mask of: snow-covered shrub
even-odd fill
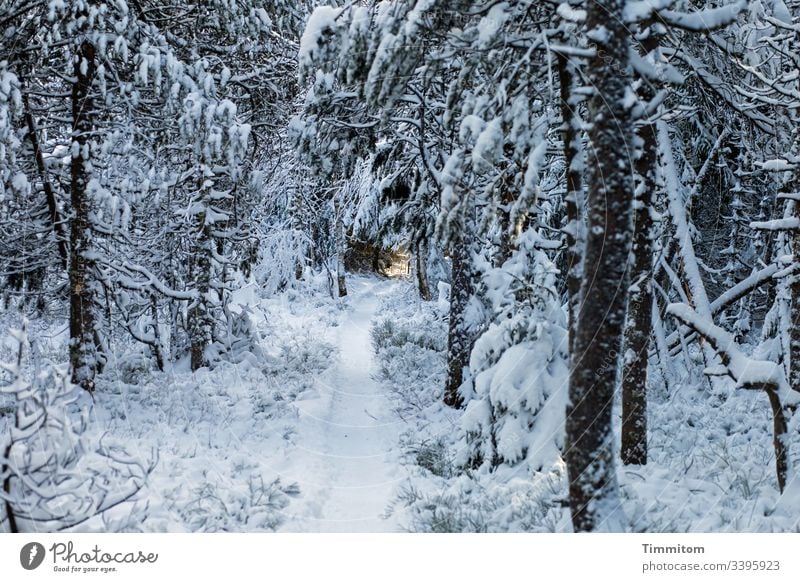
[[[110,377],[116,375],[116,379],[126,384],[135,385],[145,383],[151,379],[151,373],[153,365],[152,358],[140,346],[136,346],[132,353],[125,354],[114,359],[111,366],[106,370],[106,374]]]
[[[246,481],[213,479],[206,473],[202,482],[192,489],[193,499],[178,511],[191,532],[256,531],[274,531],[283,521],[283,511],[288,505],[291,498],[297,496],[300,491],[297,484],[284,485],[278,477],[267,483],[260,474],[251,474]]]
[[[237,305],[235,309],[231,309],[229,305],[225,310],[225,319],[226,323],[220,335],[207,350],[209,363],[221,360],[237,364],[247,360],[256,365],[265,358],[260,346],[260,337],[252,318],[252,309],[246,305]]]
[[[393,347],[401,348],[410,343],[424,349],[434,351],[443,351],[446,347],[444,340],[441,336],[424,329],[420,329],[416,326],[395,321],[389,318],[385,318],[373,326],[371,333],[373,347],[376,352]]]
[[[404,505],[410,518],[409,529],[415,532],[442,533],[457,532],[461,533],[500,532],[553,532],[568,531],[568,514],[557,501],[564,486],[564,474],[541,474],[538,479],[515,478],[500,483],[487,475],[480,476],[468,473],[449,479],[413,479],[403,487],[397,501]]]
[[[372,327],[372,343],[377,356],[378,368],[378,377],[394,394],[397,412],[404,418],[411,411],[421,412],[441,399],[446,363],[446,332],[443,322],[430,318],[421,326],[419,321],[404,321],[400,318],[383,318]]]
[[[284,290],[289,287],[298,285],[303,278],[307,260],[312,243],[307,234],[297,229],[273,227],[264,227],[260,237],[259,254],[259,260],[254,269],[254,276],[260,287],[266,294],[271,295]]]
[[[461,415],[440,404],[427,410],[429,425],[418,425],[402,444],[413,473],[395,500],[410,518],[408,529],[421,532],[445,532],[570,531],[569,513],[563,505],[566,492],[566,468],[561,458],[568,382],[567,337],[566,318],[555,289],[556,268],[540,248],[545,246],[533,230],[522,234],[517,248],[505,265],[487,270],[483,295],[493,318],[474,346],[470,362],[472,381],[461,386],[467,409]],[[397,326],[377,326],[374,335],[383,346],[381,367],[388,379],[398,372],[386,358],[398,337]],[[404,381],[413,386],[414,365],[407,361]]]
[[[286,339],[279,346],[267,366],[262,369],[271,384],[271,389],[256,394],[254,404],[257,412],[272,416],[279,413],[274,409],[276,405],[280,407],[299,398],[305,393],[313,391],[320,374],[335,363],[336,353],[335,346],[321,338],[310,329],[295,329],[292,333],[286,334]]]
[[[1,365],[6,377],[0,391],[14,396],[16,413],[13,425],[0,441],[0,481],[3,491],[0,495],[0,527],[9,532],[32,531],[59,531],[73,527],[124,503],[134,497],[142,488],[155,465],[155,458],[143,462],[131,457],[123,448],[101,438],[96,438],[87,431],[88,417],[87,394],[69,381],[68,373],[64,366],[56,366],[39,357],[29,359],[30,346],[24,329],[10,332],[19,347],[15,362]],[[33,369],[30,378],[25,373],[29,366]]]
[[[334,361],[336,351],[335,347],[330,343],[315,337],[307,330],[304,334],[292,337],[280,347],[281,353],[280,359],[287,371],[293,371],[299,375],[315,374],[328,368]]]
[[[440,435],[433,438],[419,440],[413,439],[408,439],[407,442],[401,442],[401,445],[406,452],[412,455],[414,463],[435,476],[446,478],[451,478],[460,472],[460,468],[456,466],[452,457],[452,452],[446,439]]]
[[[474,394],[464,394],[467,405],[462,421],[463,441],[458,460],[465,466],[490,469],[504,463],[512,466],[524,462],[534,471],[549,471],[559,460],[563,442],[564,418],[568,386],[568,342],[565,316],[555,290],[557,270],[542,250],[537,250],[538,234],[529,230],[520,239],[518,248],[507,262],[487,275],[487,298],[494,308],[494,320],[476,342],[471,357],[470,365],[473,377]]]

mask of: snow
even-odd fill
[[[586,10],[575,9],[566,2],[558,3],[557,10],[557,14],[566,20],[573,22],[584,22],[586,18]]]
[[[755,221],[750,223],[750,228],[757,230],[777,231],[786,230],[796,230],[800,229],[800,220],[796,217],[776,219],[768,221]]]
[[[161,457],[142,492],[132,501],[137,509],[148,505],[143,515],[137,511],[135,528],[147,531],[262,531],[363,532],[396,531],[403,528],[400,512],[386,520],[385,513],[394,500],[396,486],[405,475],[397,442],[407,426],[395,413],[388,387],[378,382],[369,332],[383,299],[398,284],[371,276],[349,278],[350,296],[338,303],[305,287],[303,293],[312,296],[304,299],[296,291],[265,297],[256,285],[246,285],[232,296],[231,311],[246,312],[259,333],[260,357],[246,357],[237,363],[219,362],[213,370],[202,369],[192,375],[180,362],[163,373],[148,369],[140,357],[120,358],[100,380],[92,415],[94,432],[126,443],[128,454],[145,460],[157,449]],[[77,531],[93,531],[104,527],[94,518]],[[120,520],[132,507],[114,514]]]
[[[747,7],[748,3],[746,0],[737,0],[737,1],[727,5],[714,8],[707,8],[699,11],[688,13],[684,13],[668,10],[662,10],[658,13],[669,23],[691,31],[696,31],[713,30],[719,28],[736,21],[737,16]]]
[[[767,160],[758,164],[763,170],[768,171],[774,171],[774,172],[791,170],[795,167],[787,160],[780,158],[777,159]]]
[[[508,10],[509,8],[507,2],[496,3],[481,20],[478,25],[478,47],[485,48],[489,46],[495,38],[498,32],[503,26],[509,15]]]
[[[667,194],[669,202],[669,211],[675,227],[675,235],[683,260],[683,267],[694,298],[696,308],[702,317],[710,317],[712,312],[703,280],[700,274],[686,212],[687,201],[683,197],[684,192],[680,182],[672,151],[672,145],[667,126],[664,121],[658,121],[657,125],[659,150],[664,159],[664,164],[660,169],[667,187]],[[687,194],[688,202],[693,197],[694,189]]]
[[[675,1],[673,0],[631,0],[626,3],[623,13],[624,18],[626,22],[631,23],[647,19],[655,11],[660,10],[669,6]]]
[[[392,284],[372,278],[352,278],[348,285],[350,307],[337,327],[332,341],[338,350],[338,361],[329,371],[316,380],[314,388],[319,397],[297,401],[298,415],[295,438],[274,467],[282,476],[298,482],[303,493],[299,503],[292,506],[282,531],[374,532],[398,530],[397,518],[386,520],[381,517],[391,503],[393,490],[402,476],[398,461],[397,442],[405,425],[391,413],[392,407],[384,388],[376,382],[370,336],[371,324],[381,300]]]
[[[28,180],[26,175],[22,173],[18,173],[13,176],[11,181],[11,185],[14,190],[21,195],[27,195],[30,191],[30,184]]]
[[[751,358],[745,355],[738,346],[733,335],[715,325],[711,320],[700,315],[684,304],[670,304],[667,309],[667,313],[671,314],[688,324],[705,338],[710,340],[715,350],[725,358],[724,364],[736,383],[736,387],[754,387],[771,386],[778,394],[784,406],[796,406],[800,401],[800,392],[792,390],[789,386],[782,367],[778,363]]]
[[[245,285],[231,298],[231,310],[250,314],[263,355],[191,373],[180,363],[162,374],[147,367],[145,359],[122,355],[101,378],[93,411],[93,434],[106,433],[136,458],[147,459],[156,448],[161,458],[141,494],[106,518],[126,531],[273,531],[302,532],[453,531],[571,531],[568,511],[557,502],[567,493],[564,467],[554,435],[563,434],[566,364],[551,352],[565,341],[563,331],[542,328],[540,340],[515,345],[478,382],[478,391],[489,389],[497,400],[515,406],[521,399],[536,421],[530,429],[522,415],[509,415],[498,432],[498,451],[518,464],[464,474],[451,468],[461,451],[460,427],[488,426],[493,411],[489,400],[472,400],[463,413],[442,406],[437,388],[443,381],[447,285],[442,283],[440,302],[420,302],[412,283],[361,276],[348,276],[349,295],[343,300],[331,300],[314,280],[279,294],[267,293],[256,284]],[[612,514],[631,528],[658,531],[792,531],[797,525],[796,479],[789,481],[785,495],[778,496],[771,472],[771,423],[765,398],[755,391],[738,390],[708,413],[709,403],[689,384],[667,393],[657,377],[650,393],[650,463],[645,466],[619,469],[623,510]],[[743,357],[735,369],[747,383],[773,378],[780,367]],[[63,328],[40,330],[40,349],[57,354],[65,345]],[[375,356],[373,326],[392,321],[394,334]],[[96,519],[77,527],[78,531],[103,530],[106,526]]]
[[[318,48],[320,41],[325,33],[336,29],[337,25],[337,20],[342,13],[342,9],[329,6],[318,6],[314,10],[308,20],[304,31],[300,41],[300,46],[298,52],[298,61],[302,67],[311,66],[314,52]]]
[[[570,368],[568,314],[576,305],[572,283],[586,273],[565,250],[565,232],[584,242],[586,211],[582,190],[565,192],[565,170],[588,176],[598,160],[580,153],[564,168],[564,121],[578,151],[593,123],[586,64],[613,32],[606,18],[581,2],[522,3],[340,2],[318,7],[222,0],[230,10],[198,14],[208,42],[179,38],[193,16],[171,6],[175,27],[143,22],[120,1],[114,10],[93,9],[86,33],[101,57],[96,64],[57,48],[86,28],[70,2],[45,0],[29,23],[53,75],[14,76],[20,14],[11,16],[5,38],[10,58],[0,62],[0,196],[6,227],[0,323],[9,331],[31,312],[34,364],[15,365],[12,332],[0,338],[0,441],[13,463],[63,461],[75,440],[40,430],[47,423],[26,396],[55,387],[77,398],[48,412],[50,423],[88,418],[86,443],[102,442],[110,460],[141,462],[142,471],[116,494],[145,486],[130,500],[72,531],[490,532],[570,532],[565,426]],[[604,460],[598,467],[619,495],[603,498],[601,531],[799,531],[800,481],[791,472],[785,482],[774,453],[784,444],[796,465],[800,393],[793,390],[792,287],[798,275],[795,111],[799,73],[785,65],[797,44],[796,2],[631,0],[614,4],[635,33],[621,105],[658,120],[658,197],[654,217],[659,254],[653,287],[662,303],[652,305],[654,356],[647,370],[648,464],[637,467]],[[80,213],[70,195],[70,162],[82,160],[89,207],[88,296],[99,292],[96,328],[107,361],[92,397],[69,382],[65,291],[71,252],[63,236]],[[66,107],[75,70],[94,74],[91,129],[79,140]],[[412,273],[393,280],[343,271],[347,258],[368,270],[368,256],[384,261],[380,246],[408,251]],[[451,322],[450,285],[457,240],[467,240],[477,285],[459,294],[459,320]],[[469,343],[459,410],[443,404],[449,354]],[[77,466],[105,476],[111,466],[90,455],[70,465],[69,486],[85,487]],[[609,453],[622,438],[619,397],[601,446]],[[413,269],[425,257],[432,300],[422,300]],[[25,443],[6,450],[7,438],[47,440],[52,456]],[[575,86],[556,92],[557,68],[565,64]],[[600,364],[633,360],[633,349],[623,345]],[[387,189],[402,180],[413,190],[406,203]],[[680,90],[679,83],[694,75],[708,91]],[[650,82],[655,86],[647,107],[636,91]],[[37,162],[31,137],[41,139],[44,168]],[[346,279],[348,294],[337,297],[336,272]],[[76,371],[89,376],[94,353]],[[629,290],[646,291],[634,273]],[[789,430],[773,444],[783,421]]]
[[[780,21],[787,24],[791,25],[792,21],[792,16],[791,12],[788,8],[783,0],[772,0],[771,3],[773,16]]]

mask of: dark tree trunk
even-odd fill
[[[19,533],[19,530],[13,506],[11,501],[12,497],[11,493],[11,468],[4,465],[0,467],[0,474],[6,473],[6,477],[3,481],[4,505],[6,516],[9,526],[9,533]],[[13,441],[5,448],[3,459],[11,459],[11,450],[13,445]]]
[[[289,209],[289,213],[292,227],[296,234],[304,232],[304,226],[302,218],[302,213],[303,201],[299,188],[295,188],[291,198],[291,204]],[[309,252],[306,248],[305,256],[297,258],[294,275],[296,280],[300,280],[303,278],[305,267],[308,261],[313,263],[313,257],[308,256]]]
[[[338,296],[343,297],[347,295],[346,279],[344,269],[341,263],[339,263],[337,269],[337,278]]]
[[[164,352],[162,339],[159,327],[158,310],[158,304],[156,296],[154,294],[150,296],[151,315],[153,323],[152,327],[154,340],[151,346],[156,362],[157,367],[159,371],[164,371],[165,367]]]
[[[587,27],[596,51],[588,66],[588,83],[593,92],[589,107],[591,153],[589,157],[588,186],[588,224],[581,284],[582,307],[578,315],[570,377],[569,400],[566,423],[570,508],[575,531],[616,530],[623,528],[615,469],[612,424],[612,409],[628,290],[627,266],[630,249],[632,222],[632,152],[630,146],[631,113],[625,105],[625,94],[629,78],[627,31],[623,19],[624,0],[598,0],[587,5]]]
[[[206,350],[211,341],[213,323],[211,319],[211,312],[208,297],[211,286],[211,256],[213,242],[209,227],[204,225],[206,215],[202,212],[198,217],[199,228],[198,239],[194,253],[194,285],[198,295],[189,310],[189,330],[191,346],[190,350],[191,362],[191,370],[195,371],[207,365]]]
[[[93,129],[93,105],[90,91],[96,67],[96,48],[89,40],[83,40],[74,57],[74,72],[75,80],[72,86],[72,116],[71,201],[73,216],[71,223],[69,280],[70,298],[70,360],[72,371],[72,381],[90,392],[94,390],[94,381],[97,368],[97,358],[94,338],[95,314],[95,292],[91,280],[92,260],[87,256],[90,247],[91,229],[89,221],[90,203],[87,187],[91,177],[90,136]]]
[[[384,274],[381,268],[380,258],[381,258],[381,245],[376,243],[373,248],[371,260],[371,267],[373,272],[380,275]]]
[[[59,211],[56,198],[44,160],[40,145],[37,125],[30,104],[28,93],[23,91],[22,98],[25,119],[28,131],[27,136],[30,142],[45,196],[50,224],[54,234],[62,265],[66,271],[69,267],[69,258],[67,242],[69,238],[63,219]]]
[[[335,236],[336,258],[336,272],[338,292],[338,297],[343,297],[347,295],[346,278],[346,272],[344,258],[346,247],[346,242],[344,236],[344,231],[339,206],[335,206]]]
[[[499,203],[496,213],[498,228],[497,238],[492,259],[493,266],[500,267],[510,258],[513,252],[515,244],[515,235],[513,227],[511,223],[511,211],[515,200],[512,181],[511,171],[507,169],[500,185],[501,190]]]
[[[570,354],[573,354],[575,331],[580,302],[580,285],[581,251],[579,247],[579,202],[583,197],[581,167],[581,146],[580,117],[575,106],[571,101],[572,87],[575,74],[574,67],[564,55],[559,54],[557,61],[560,86],[560,105],[563,128],[563,142],[566,170],[566,192],[565,201],[568,224],[565,230],[566,238],[566,266],[567,280]]]
[[[458,409],[464,403],[459,391],[464,379],[464,371],[468,368],[470,355],[474,341],[474,334],[470,324],[465,318],[467,306],[474,292],[470,222],[468,221],[464,229],[453,242],[451,255],[452,271],[450,298],[448,341],[448,371],[444,393],[444,404]]]
[[[776,477],[778,484],[779,490],[782,494],[785,489],[787,481],[790,477],[790,468],[789,449],[787,440],[789,421],[792,415],[792,411],[783,406],[777,388],[770,385],[758,385],[753,388],[764,390],[768,397],[773,415],[773,446],[775,454],[776,466]]]
[[[426,301],[431,301],[432,297],[427,274],[427,264],[428,246],[427,241],[421,240],[416,246],[416,270],[419,294],[422,299]]]
[[[791,285],[791,322],[789,354],[789,386],[796,391],[800,391],[800,276],[795,275]],[[792,249],[795,264],[800,263],[800,231],[793,231]],[[795,170],[794,178],[790,192],[796,196],[800,194],[800,170]],[[800,219],[800,200],[794,200],[794,215]]]
[[[635,229],[632,252],[632,283],[628,302],[627,317],[624,337],[625,343],[621,383],[622,405],[621,458],[624,464],[647,464],[647,390],[649,345],[652,329],[652,312],[653,302],[652,289],[654,242],[651,211],[656,183],[657,135],[655,125],[648,123],[639,131],[643,142],[643,152],[636,162],[636,172],[639,178],[637,202],[634,212]]]

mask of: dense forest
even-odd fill
[[[0,531],[307,531],[526,532],[798,531],[800,525],[800,184],[800,0],[385,0],[381,1],[243,0],[0,0]]]

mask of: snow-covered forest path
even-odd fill
[[[332,338],[339,352],[337,364],[316,380],[317,397],[296,402],[299,414],[293,445],[287,449],[280,472],[283,478],[299,483],[301,496],[290,505],[282,531],[355,532],[393,531],[398,529],[397,517],[382,518],[391,500],[402,470],[398,462],[397,443],[404,426],[392,412],[389,396],[372,377],[375,365],[370,333],[372,321],[380,306],[381,296],[389,292],[393,282],[376,278],[354,277],[348,280],[347,307]]]

